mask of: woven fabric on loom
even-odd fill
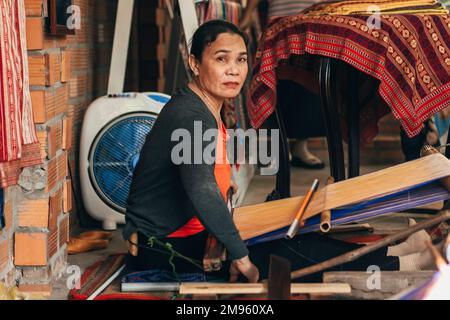
[[[378,91],[410,137],[420,133],[424,121],[450,105],[450,46],[448,40],[450,36],[450,15],[426,15],[422,14],[394,15],[380,15],[381,29],[370,29],[367,24],[367,16],[305,15],[301,14],[275,20],[268,28],[258,50],[256,64],[253,70],[248,99],[248,108],[251,124],[255,127],[260,127],[276,107],[276,87],[277,81],[276,70],[279,65],[287,63],[290,58],[302,56],[306,53],[334,58],[345,62],[380,81]],[[376,136],[377,121],[389,111],[384,109],[377,110],[361,110],[361,134],[366,141]]]
[[[34,125],[29,87],[28,62],[26,44],[25,21],[26,16],[23,0],[2,0],[0,4],[0,82],[1,89],[0,94],[0,188],[15,184],[22,167],[41,163],[40,151]]]

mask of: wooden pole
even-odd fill
[[[326,210],[322,212],[321,216],[320,229],[322,233],[328,233],[331,229],[331,210]],[[326,185],[330,185],[330,184],[334,183],[334,177],[330,176],[327,180]]]
[[[380,240],[373,244],[365,246],[329,260],[323,262],[312,266],[295,271],[291,273],[291,278],[294,279],[319,272],[357,259],[369,253],[386,246],[396,241],[401,240],[416,232],[433,226],[450,219],[450,210],[447,210],[434,217],[426,220],[396,234],[388,236],[381,240]]]

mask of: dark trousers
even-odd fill
[[[268,278],[270,255],[274,254],[286,258],[291,262],[292,270],[295,270],[313,265],[361,247],[361,245],[353,244],[334,239],[317,233],[304,234],[289,240],[283,239],[262,243],[249,247],[250,259],[259,268],[261,280]],[[399,258],[386,256],[387,248],[385,247],[368,254],[356,260],[325,271],[367,271],[368,266],[375,265],[382,270],[399,270]],[[169,242],[173,248],[182,254],[197,260],[201,265],[207,236],[207,232],[203,232],[187,238],[170,238],[162,239],[163,242]],[[132,257],[133,268],[137,271],[152,269],[172,270],[167,253],[163,254],[147,249],[139,248],[139,253],[137,257]],[[197,273],[202,271],[191,263],[175,257],[174,262],[177,273]],[[209,276],[228,279],[229,260],[224,263],[221,271],[210,273]],[[298,279],[302,282],[321,282],[323,271],[318,273]],[[140,245],[146,245],[147,239],[141,234],[139,240]]]
[[[279,112],[284,122],[288,138],[297,139],[304,139],[312,137],[318,137],[325,136],[325,127],[321,109],[320,97],[312,93],[293,81],[289,80],[279,80],[277,87],[277,96]]]

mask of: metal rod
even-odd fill
[[[124,292],[160,292],[171,291],[178,292],[180,287],[180,283],[174,282],[163,282],[161,283],[122,283],[121,286],[121,291]]]

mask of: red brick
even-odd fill
[[[50,231],[54,231],[57,227],[57,220],[62,211],[63,192],[62,188],[56,192],[55,193],[54,195],[50,196],[49,213],[49,226],[48,226]]]
[[[49,205],[49,199],[40,199],[34,200],[24,199],[19,203],[18,208],[19,227],[35,227],[46,228],[48,227]]]
[[[28,293],[33,294],[47,296],[45,297],[50,297],[52,292],[52,287],[51,283],[45,284],[25,284],[21,283],[20,285],[19,283],[18,291],[24,293]]]
[[[58,248],[58,237],[59,231],[58,233],[58,228],[54,228],[56,229],[50,231],[48,242],[48,257],[50,258],[54,256],[55,253],[56,255]]]
[[[39,17],[32,17],[26,19],[26,29],[27,49],[30,50],[41,50],[43,47],[43,19]]]
[[[61,66],[62,64],[61,71],[61,82],[66,82],[70,79],[71,67],[71,53],[68,51],[66,50],[62,52],[62,59]]]
[[[59,228],[59,247],[61,247],[68,242],[69,236],[69,215],[66,215],[64,219],[62,220],[61,220]]]
[[[70,150],[72,146],[73,130],[73,117],[65,117],[63,121],[63,128],[62,145],[62,149],[65,150]]]
[[[40,148],[41,156],[42,159],[46,159],[47,157],[47,135],[48,135],[46,130],[42,131],[37,131],[37,137],[40,144]]]
[[[0,272],[4,271],[3,270],[6,266],[9,261],[9,252],[8,239],[3,239],[5,240],[0,240]]]
[[[46,79],[46,83],[49,87],[53,85],[61,80],[61,54],[59,53],[49,53],[45,55],[46,63],[48,70],[47,76]]]
[[[73,193],[71,181],[70,179],[69,179],[65,181],[63,185],[63,212],[66,213],[70,212],[72,208],[73,202],[72,204],[73,198]]]
[[[10,200],[4,202],[4,212],[5,222],[5,226],[4,230],[7,231],[11,230],[11,229],[13,226],[13,214],[12,201]]]
[[[42,16],[43,2],[43,0],[26,0],[24,1],[25,5],[25,11],[27,16]]]
[[[32,106],[33,110],[33,114],[34,122],[37,123],[41,124],[46,122],[47,120],[46,112],[45,99],[45,92],[43,91],[31,91]]]
[[[14,253],[14,262],[16,266],[45,266],[47,263],[47,245],[48,233],[37,233],[15,232]]]
[[[47,85],[46,84],[46,63],[44,55],[34,55],[30,56],[29,54],[28,58],[29,68],[29,79],[30,85],[43,86]]]
[[[55,116],[57,116],[63,113],[67,112],[68,106],[68,88],[65,84],[59,88],[55,90],[54,96]]]
[[[58,181],[64,181],[68,174],[67,164],[68,165],[67,151],[65,151],[59,156],[58,161]]]
[[[53,158],[56,154],[57,151],[61,149],[62,137],[62,121],[58,121],[58,122],[49,127],[48,138],[48,150],[47,150],[49,158]]]
[[[53,158],[47,162],[47,184],[45,192],[49,192],[55,188],[57,182],[58,176],[58,163],[57,158]]]

